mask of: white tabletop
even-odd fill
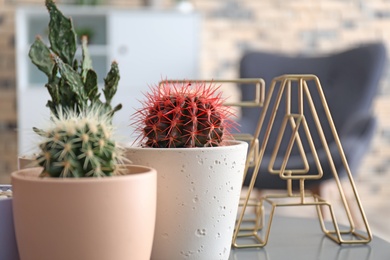
[[[232,248],[230,255],[229,260],[284,260],[288,259],[295,260],[390,260],[390,243],[380,238],[374,236],[372,240],[369,244],[339,245],[324,235],[320,227],[319,220],[314,218],[304,218],[275,216],[272,225],[268,243],[262,248]],[[253,241],[248,242],[253,244]]]

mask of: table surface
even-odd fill
[[[369,244],[348,245],[339,245],[324,235],[320,227],[319,220],[315,218],[303,218],[279,216],[275,215],[272,224],[268,243],[262,248],[232,248],[230,255],[229,260],[284,260],[288,259],[295,260],[390,260],[390,243],[378,237],[374,236],[372,240]],[[19,259],[16,255],[16,249],[11,248],[11,246],[3,241],[9,241],[9,237],[3,239],[0,233],[0,248],[4,246],[9,250],[14,257],[10,257],[4,250],[0,250],[0,259]],[[5,199],[2,204],[4,206],[10,205],[10,200]],[[4,231],[8,227],[0,226],[0,230]],[[8,256],[4,258],[4,253]]]
[[[390,260],[390,243],[378,237],[374,236],[371,242],[367,244],[343,245],[339,245],[326,236],[321,230],[319,220],[315,218],[300,218],[294,217],[274,216],[268,242],[263,248],[232,248],[230,255],[229,260],[283,260],[287,259],[298,260],[354,260]],[[239,239],[237,244],[242,244]]]

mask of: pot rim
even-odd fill
[[[165,148],[147,147],[143,147],[136,144],[125,145],[124,148],[127,149],[142,150],[163,151],[172,151],[170,152],[177,151],[181,151],[179,152],[186,151],[191,151],[196,152],[194,151],[211,150],[228,150],[247,145],[249,145],[248,142],[239,140],[228,140],[223,143],[225,144],[220,146],[206,147],[191,147],[187,148],[183,147],[175,148],[176,147],[169,148]]]
[[[95,177],[73,178],[38,177],[42,170],[42,167],[24,168],[26,169],[17,170],[11,173],[11,181],[25,181],[41,183],[61,183],[65,184],[80,183],[92,183],[125,181],[127,179],[142,178],[146,178],[147,176],[157,174],[155,169],[147,166],[131,164],[125,164],[124,166],[127,168],[131,168],[136,171],[129,174],[119,175],[104,177]]]

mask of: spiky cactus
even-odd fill
[[[146,99],[143,103],[143,107],[136,112],[133,116],[136,126],[136,130],[139,134],[139,140],[143,146],[164,148],[167,147],[199,147],[220,146],[226,137],[230,137],[229,130],[234,124],[229,107],[223,106],[222,94],[214,85],[201,82],[194,82],[174,83],[166,81],[159,85],[152,87],[150,92],[146,94]]]
[[[112,136],[113,132],[113,128],[110,122],[110,116],[101,112],[102,107],[93,107],[80,113],[73,110],[58,108],[58,117],[53,118],[47,130],[34,129],[43,139],[39,146],[41,151],[37,157],[38,164],[43,167],[41,176],[62,177],[96,177],[117,175],[120,169],[119,165],[123,159],[121,147],[117,145]]]
[[[29,52],[29,56],[32,62],[36,65],[38,69],[45,73],[48,79],[46,86],[51,97],[47,104],[54,116],[58,115],[57,107],[69,108],[78,111],[82,111],[88,107],[95,105],[99,105],[103,108],[103,112],[108,112],[111,116],[122,107],[121,103],[112,109],[111,101],[117,90],[117,86],[120,78],[118,64],[113,62],[107,76],[104,80],[104,84],[103,93],[105,97],[105,102],[100,100],[100,94],[98,90],[98,78],[96,73],[92,67],[92,63],[87,46],[87,37],[82,37],[82,58],[80,66],[78,61],[75,57],[77,46],[76,40],[77,36],[71,19],[64,16],[52,0],[46,0],[46,6],[50,14],[49,31],[49,40],[50,46],[47,46],[42,39],[38,36],[32,45]]]

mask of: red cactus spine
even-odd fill
[[[177,83],[165,82],[157,86],[152,87],[150,92],[146,94],[146,99],[143,103],[143,107],[136,112],[134,116],[136,121],[139,138],[144,146],[165,148],[168,147],[201,147],[218,146],[222,144],[224,140],[231,136],[229,132],[235,123],[232,119],[232,114],[229,107],[223,106],[222,92],[218,92],[219,88],[211,84],[185,82],[187,83]]]

